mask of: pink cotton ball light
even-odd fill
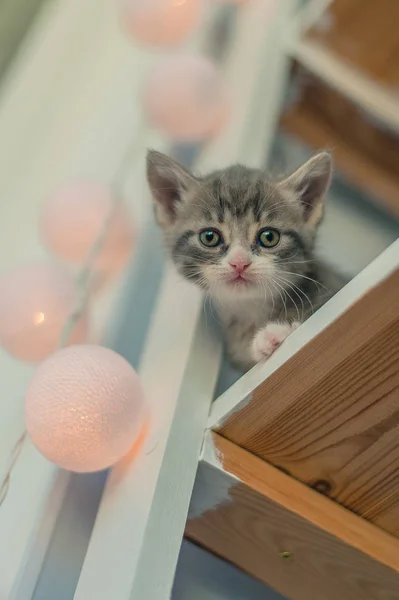
[[[177,44],[185,38],[195,27],[200,19],[203,0],[125,0],[123,7],[123,22],[126,29],[133,38],[139,42],[151,45],[161,46]]]
[[[226,88],[215,66],[207,59],[203,57],[190,55],[172,55],[160,60],[153,70],[148,79],[144,90],[143,99],[144,110],[151,125],[177,142],[197,142],[215,135],[223,126],[228,118],[230,106]]]
[[[91,249],[101,234],[114,205],[116,195],[110,187],[99,182],[87,180],[70,181],[58,190],[46,203],[43,210],[40,226],[42,238],[47,246],[59,257],[71,263],[82,264],[87,258]],[[117,272],[126,262],[133,248],[134,233],[132,223],[126,207],[121,201],[117,207],[114,214],[101,250],[93,266],[98,270],[109,273]]]
[[[139,437],[144,425],[144,405],[142,388],[136,372],[124,358],[110,349],[93,345],[83,345],[61,349],[40,365],[29,384],[26,396],[25,413],[26,428],[34,445],[46,458],[60,467],[75,472],[92,472],[106,469],[127,455]]]
[[[0,281],[0,344],[13,356],[27,362],[39,362],[57,349],[63,328],[67,320],[75,309],[78,301],[74,280],[64,269],[53,264],[37,263],[17,268],[3,275]],[[89,326],[86,311],[73,328],[67,343],[72,344],[82,343],[87,340]]]

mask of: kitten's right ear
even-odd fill
[[[161,226],[166,228],[175,222],[177,210],[185,195],[196,180],[194,176],[185,169],[178,163],[160,152],[150,150],[147,154],[147,178],[155,204],[155,211],[158,222]]]

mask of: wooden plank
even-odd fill
[[[356,291],[357,284],[367,281],[367,269],[320,311],[326,319],[336,303],[352,295],[352,303],[320,333],[254,388],[248,401],[217,428],[222,435],[322,492],[395,535],[399,536],[399,276],[399,240],[387,251],[393,271],[376,286],[378,279],[370,276],[385,260],[382,255],[369,270],[368,293]],[[293,334],[284,352],[289,353],[290,342],[297,349],[301,334],[301,326],[296,342]],[[303,325],[304,335],[312,329],[312,318]]]
[[[309,38],[317,40],[335,54],[344,62],[350,63],[358,70],[363,72],[372,79],[377,81],[386,88],[391,88],[395,93],[399,84],[399,52],[397,24],[399,20],[399,3],[395,0],[380,0],[376,2],[372,0],[334,0],[329,9],[328,13],[308,33]]]
[[[293,58],[305,68],[360,107],[367,111],[371,117],[378,120],[394,131],[399,132],[399,118],[397,106],[397,95],[393,92],[380,85],[375,81],[348,63],[342,60],[325,46],[314,40],[306,37],[293,38],[288,41],[288,48]]]
[[[397,600],[399,585],[399,542],[387,534],[220,436],[208,432],[192,501],[191,515],[186,528],[186,536],[195,542],[254,576],[292,600],[307,600],[315,598],[326,600],[355,600]]]
[[[376,203],[381,205],[397,216],[399,215],[399,176],[397,170],[397,150],[399,146],[399,129],[394,131],[371,116],[360,106],[348,98],[340,89],[332,87],[321,78],[315,76],[303,68],[296,68],[296,74],[298,83],[301,90],[300,98],[286,110],[281,119],[281,126],[283,130],[296,136],[315,149],[324,148],[332,148],[337,168],[350,182],[356,185],[371,197]],[[395,99],[395,111],[397,116],[397,103]]]
[[[394,216],[399,217],[399,175],[395,172],[390,172],[377,163],[372,161],[366,154],[353,148],[333,127],[318,117],[310,110],[298,105],[294,107],[284,115],[281,121],[281,126],[283,130],[295,136],[314,149],[325,148],[332,148],[337,170],[352,184],[357,186],[370,197],[372,201],[384,208]]]

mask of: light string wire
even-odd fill
[[[75,282],[78,293],[78,300],[76,306],[65,322],[59,340],[58,349],[65,347],[74,328],[87,306],[92,288],[92,280],[93,266],[105,243],[113,220],[123,199],[123,189],[132,166],[137,159],[142,146],[143,131],[144,119],[139,117],[139,132],[135,137],[134,142],[129,146],[113,179],[112,187],[115,191],[111,207],[97,238],[91,247],[83,264],[76,276]],[[21,453],[28,436],[26,428],[13,446],[6,469],[0,483],[0,508],[4,502],[9,491],[12,473]]]

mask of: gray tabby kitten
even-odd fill
[[[331,182],[332,162],[329,153],[319,153],[287,178],[278,181],[270,180],[264,172],[238,165],[200,177],[195,176],[173,160],[158,152],[150,151],[147,158],[147,176],[154,200],[157,221],[163,230],[167,250],[180,273],[208,293],[216,306],[225,331],[228,352],[234,365],[246,370],[262,359],[268,358],[293,330],[331,297],[344,283],[326,269],[314,256],[314,246],[316,233],[323,215],[324,198]]]

